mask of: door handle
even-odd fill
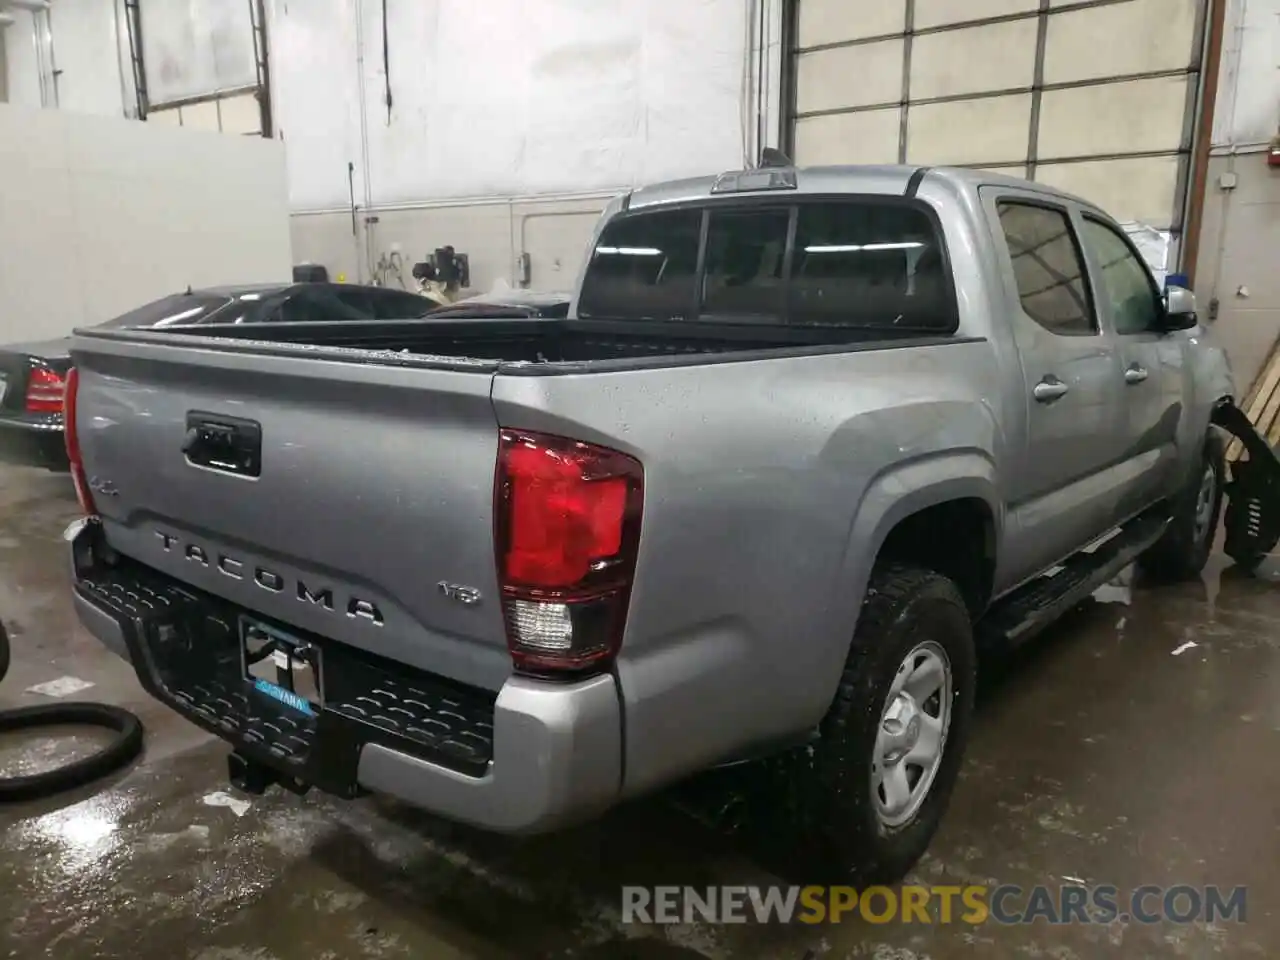
[[[1137,384],[1146,380],[1149,375],[1147,370],[1135,363],[1125,370],[1124,378],[1127,384]]]
[[[1069,389],[1067,384],[1051,376],[1047,376],[1033,387],[1033,396],[1036,401],[1043,403],[1048,403],[1058,399],[1067,393]]]

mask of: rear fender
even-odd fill
[[[826,685],[823,713],[835,696],[874,564],[889,534],[904,519],[930,507],[961,499],[980,499],[988,505],[993,522],[994,543],[998,546],[1002,541],[1005,511],[996,481],[996,467],[991,458],[983,452],[970,450],[938,454],[892,467],[878,475],[869,486],[852,520],[844,556],[837,578],[831,587],[833,603],[840,621],[850,624],[844,642],[829,651],[823,674]]]

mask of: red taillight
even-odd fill
[[[78,389],[78,371],[73,368],[68,371],[65,380],[65,392],[62,406],[64,413],[64,438],[72,477],[79,502],[83,512],[88,516],[96,516],[97,512],[87,481],[80,449],[76,413]]]
[[[637,554],[643,497],[643,472],[639,462],[626,454],[573,440],[524,431],[506,430],[501,432],[495,493],[497,553],[509,647],[517,669],[528,673],[574,673],[605,668],[616,653],[621,640]]]
[[[35,367],[30,370],[25,400],[25,411],[32,413],[59,413],[63,411],[64,403],[65,380],[60,374],[43,367]]]

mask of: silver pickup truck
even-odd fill
[[[1225,357],[1198,323],[1189,291],[1161,290],[1123,231],[1098,207],[1039,185],[976,171],[900,167],[764,168],[642,188],[612,202],[601,219],[568,319],[479,319],[78,331],[67,398],[68,451],[86,518],[69,529],[78,615],[91,632],[132,663],[144,688],[187,718],[230,742],[232,782],[247,790],[315,787],[349,798],[368,790],[498,832],[543,832],[716,765],[756,758],[785,768],[796,843],[859,882],[900,877],[925,849],[943,813],[963,757],[981,649],[1024,640],[1133,561],[1158,577],[1195,576],[1207,560],[1223,498],[1223,446],[1210,415],[1233,391]]]

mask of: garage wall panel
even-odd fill
[[[814,51],[800,55],[797,66],[797,110],[802,113],[813,112],[876,104],[897,103],[901,98],[904,46],[901,39]]]
[[[979,168],[988,172],[1021,179],[1026,179],[1026,165],[1014,165],[1012,166],[986,166]]]
[[[1174,204],[1178,175],[1178,159],[1174,157],[1148,157],[1038,165],[1036,172],[1036,180],[1080,196],[1096,204],[1121,219],[1138,221],[1162,229],[1168,228]]]
[[[950,102],[914,105],[908,115],[907,162],[953,165],[976,165],[999,164],[1025,156],[1032,99],[1029,94]]]
[[[850,7],[855,0],[805,0],[799,11],[797,28],[799,46],[806,47],[901,33],[905,30],[906,0],[875,0],[857,3],[857,15],[850,16]]]
[[[914,11],[914,24],[917,29],[925,29],[943,25],[1034,12],[1039,9],[1039,0],[916,0]]]
[[[1198,0],[1127,0],[1122,3],[1057,13],[1048,18],[1044,70],[1045,83],[1052,84],[1165,71],[1185,70],[1192,59],[1197,16]]]
[[[896,163],[898,157],[898,147],[901,122],[901,110],[896,108],[827,115],[799,120],[795,130],[796,152],[808,165]]]
[[[238,96],[226,98],[218,101],[220,129],[225,133],[234,133],[244,135],[261,134],[262,122],[262,111],[258,100],[252,93]]]
[[[1096,85],[1044,92],[1041,107],[1039,138],[1039,159],[1045,160],[1096,155],[1177,151],[1181,141],[1186,102],[1188,79],[1184,76]]]
[[[915,100],[1030,87],[1033,80],[1037,25],[1035,20],[1023,20],[922,35],[914,40],[911,64],[910,98]]]

